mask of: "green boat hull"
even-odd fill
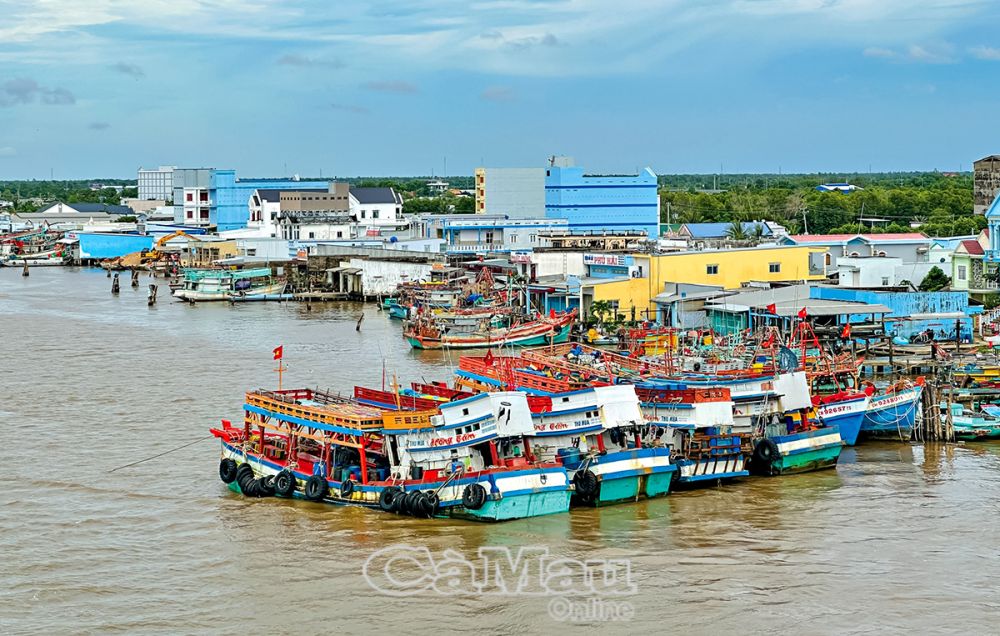
[[[569,509],[571,493],[568,489],[558,491],[536,492],[498,499],[488,500],[479,510],[470,510],[465,508],[457,507],[451,510],[451,516],[468,518],[480,521],[501,521],[542,516],[551,514],[566,513]]]
[[[589,499],[584,499],[578,496],[572,500],[575,504],[587,507],[598,507],[636,501],[644,498],[649,499],[667,495],[676,479],[674,470],[670,472],[606,479],[602,480],[596,497]]]
[[[842,450],[841,446],[813,450],[806,452],[783,456],[776,459],[773,464],[776,474],[783,475],[808,472],[835,467]]]

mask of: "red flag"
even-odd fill
[[[484,358],[484,363],[489,366],[492,366],[494,358],[491,350],[488,350]]]
[[[766,306],[766,311],[769,313],[777,315],[777,309],[776,304],[770,304]]]
[[[808,314],[806,307],[803,307],[797,314],[799,318],[803,320],[807,318]]]
[[[774,343],[774,334],[775,333],[771,332],[768,337],[765,341],[763,341],[761,346],[767,348],[772,347]]]
[[[841,338],[845,339],[850,337],[851,331],[851,326],[848,322],[848,324],[845,324],[842,330],[841,334]]]
[[[554,309],[554,308],[550,308],[549,317],[554,319],[556,317],[556,313]]]
[[[283,357],[283,344],[273,349],[273,360],[281,360]]]

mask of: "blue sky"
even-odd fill
[[[470,174],[475,166],[539,166],[549,154],[570,154],[591,171],[621,172],[649,165],[659,172],[777,172],[969,169],[974,158],[1000,152],[1000,1],[972,0],[472,0],[302,2],[207,0],[0,0],[0,178],[131,177],[139,165],[233,166],[245,177],[299,173],[328,176],[442,174]]]

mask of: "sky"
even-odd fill
[[[658,173],[849,172],[908,170],[969,170],[975,158],[1000,152],[1000,7],[998,0],[477,0],[373,1],[208,0],[0,0],[0,179],[134,177],[138,166],[233,167],[243,176],[471,175],[476,166],[540,166],[553,154],[571,155],[590,172],[630,172],[648,165]]]

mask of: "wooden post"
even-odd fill
[[[131,287],[136,288],[139,286],[139,271],[133,269],[131,273]]]
[[[158,286],[154,284],[150,284],[147,302],[147,306],[152,306],[156,304]]]
[[[119,278],[119,274],[115,272],[113,279],[111,291],[112,295],[118,295],[120,287]]]
[[[23,277],[27,277],[30,275],[28,263],[27,259],[25,259],[22,274]]]

